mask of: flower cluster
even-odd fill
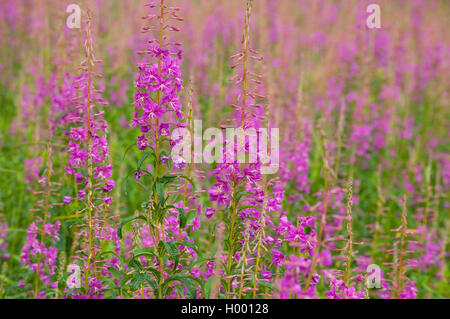
[[[103,118],[104,111],[95,107],[107,104],[102,95],[102,90],[96,89],[94,85],[94,76],[101,77],[101,75],[95,71],[95,64],[102,62],[96,59],[93,53],[93,41],[88,20],[86,28],[85,45],[86,60],[83,61],[81,67],[82,73],[75,77],[72,83],[73,87],[69,87],[66,91],[65,97],[72,100],[73,105],[72,112],[68,117],[70,128],[68,133],[69,139],[69,161],[66,169],[66,173],[73,176],[77,184],[81,184],[81,188],[78,192],[77,197],[81,200],[85,199],[86,192],[92,192],[99,191],[105,195],[111,191],[115,186],[115,181],[111,179],[112,173],[112,166],[109,162],[109,148],[107,139],[108,127],[106,122]],[[107,196],[103,196],[95,199],[101,199],[108,204],[111,200],[111,197]],[[79,94],[72,99],[74,89]],[[69,198],[66,198],[65,202],[69,202]]]
[[[27,231],[27,236],[25,245],[22,248],[22,252],[20,256],[20,260],[22,264],[30,267],[33,272],[40,277],[44,285],[49,286],[54,289],[57,287],[57,281],[53,281],[57,266],[57,248],[51,245],[60,239],[58,233],[61,223],[58,221],[54,223],[45,223],[40,217],[36,217],[36,222],[31,223]],[[39,294],[39,297],[44,297],[47,292],[43,291]]]
[[[332,278],[330,281],[330,290],[329,290],[325,292],[327,295],[329,299],[364,299],[365,295],[364,291],[358,292],[353,285],[349,287],[345,285],[344,281],[335,279],[336,278]]]
[[[159,40],[151,40],[146,50],[137,52],[140,54],[146,54],[150,61],[144,58],[139,62],[138,67],[139,72],[135,81],[136,92],[134,97],[135,111],[131,126],[139,127],[142,135],[138,136],[137,146],[140,150],[144,150],[149,146],[160,142],[157,140],[162,136],[169,136],[170,132],[169,123],[162,121],[172,119],[172,122],[176,123],[176,119],[183,119],[182,106],[179,95],[182,88],[182,78],[180,68],[180,62],[182,55],[181,43],[166,43],[162,34],[163,30],[161,30],[161,35]],[[158,17],[164,25],[168,19],[183,20],[177,15],[178,8],[170,8],[161,3],[161,12],[158,16],[150,14],[144,18],[152,20]],[[169,30],[177,32],[179,29],[173,26],[167,25]],[[157,6],[152,4],[149,8],[153,8]],[[144,32],[150,29],[144,28]]]

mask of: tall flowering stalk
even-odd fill
[[[48,144],[47,151],[46,176],[43,181],[45,184],[43,213],[42,228],[40,236],[40,243],[41,247],[44,244],[47,231],[46,228],[52,228],[51,224],[46,224],[49,217],[50,198],[51,192],[51,180],[53,168],[52,167],[52,148]],[[56,249],[50,247],[45,255],[45,247],[44,250],[44,256],[40,255],[39,255],[37,263],[37,269],[35,278],[34,291],[34,297],[36,298],[38,294],[39,288],[39,282],[41,274],[41,268],[42,266],[41,261],[42,257],[45,257],[45,260],[52,261],[56,262]],[[33,240],[37,240],[36,235],[33,231],[31,226],[28,233],[29,237],[28,243],[32,246],[34,245],[29,243],[34,241]],[[53,232],[49,232],[52,236],[54,240],[58,238],[58,232],[60,223],[58,221],[54,226],[55,230]],[[26,244],[23,250],[26,253],[28,249]],[[50,264],[50,268],[56,266]],[[49,269],[51,274],[52,272],[53,269]]]
[[[346,256],[346,267],[344,275],[344,281],[347,286],[349,285],[350,276],[352,259],[352,252],[353,254],[352,248],[353,244],[352,221],[352,204],[353,200],[352,193],[353,179],[351,176],[348,183],[347,198],[347,233]]]
[[[238,134],[237,140],[226,140],[234,145],[234,150],[227,149],[225,155],[225,163],[219,164],[214,171],[217,182],[209,191],[210,200],[215,201],[220,205],[225,205],[223,217],[229,233],[226,245],[228,255],[224,260],[224,281],[223,292],[228,299],[234,297],[241,298],[247,296],[249,291],[253,290],[254,297],[260,290],[257,286],[264,287],[261,291],[264,295],[268,295],[268,289],[274,289],[267,282],[273,276],[269,269],[270,261],[270,255],[264,257],[263,250],[268,250],[270,246],[275,246],[281,244],[282,240],[276,241],[265,233],[266,225],[275,225],[268,213],[280,211],[284,193],[276,179],[262,178],[261,173],[262,160],[261,156],[262,147],[270,148],[268,141],[270,136],[257,133],[256,135],[256,147],[258,155],[256,163],[244,164],[235,159],[237,154],[246,156],[255,145],[251,145],[242,135]],[[262,61],[262,57],[250,45],[250,24],[252,9],[252,1],[247,1],[242,43],[243,47],[242,51],[232,56],[232,69],[238,69],[237,73],[231,79],[237,87],[236,94],[236,102],[232,104],[234,111],[236,125],[241,131],[262,128],[264,119],[269,130],[269,111],[262,106],[266,97],[263,86],[262,75],[250,71],[250,60]],[[276,267],[280,266],[284,256],[278,249],[272,248],[271,255]],[[273,195],[269,196],[269,188],[273,188]],[[253,279],[255,283],[245,283]],[[232,118],[226,122],[233,123]],[[228,128],[227,124],[221,128]]]
[[[164,32],[166,28],[166,21],[170,17],[180,20],[177,13],[178,9],[165,7],[164,0],[159,2],[159,15],[152,15],[144,16],[143,19],[151,20],[155,19],[159,20],[159,39],[149,40],[150,45],[144,53],[148,54],[150,58],[156,59],[156,63],[147,63],[144,58],[139,65],[139,72],[136,82],[137,91],[135,95],[135,116],[132,123],[135,127],[139,126],[143,135],[138,137],[138,148],[142,151],[151,146],[154,150],[153,184],[156,188],[160,172],[161,160],[160,150],[161,138],[169,135],[169,124],[162,122],[164,115],[169,112],[174,112],[177,118],[182,118],[181,107],[178,94],[182,87],[182,81],[179,63],[182,51],[170,52]],[[159,203],[164,195],[159,188],[153,195],[152,205],[148,204],[147,218],[160,224],[154,230],[154,225],[149,225],[155,236],[156,243],[165,237],[164,224],[164,217],[155,215]],[[159,264],[160,280],[158,284],[158,297],[162,299],[162,284],[164,268],[163,258],[160,253]],[[144,27],[143,32],[150,31],[152,27]],[[170,30],[178,32],[178,28],[171,26]],[[148,8],[155,8],[157,4],[151,3]]]
[[[242,59],[242,77],[237,80],[237,82],[242,82],[241,100],[242,104],[240,105],[241,111],[241,121],[240,125],[242,129],[246,128],[246,118],[247,114],[246,111],[247,90],[248,72],[247,68],[249,48],[249,32],[252,4],[252,0],[248,0],[245,17],[245,22],[243,38],[243,51],[238,56],[237,60]],[[233,251],[233,247],[236,240],[235,235],[235,226],[237,219],[237,179],[235,175],[233,186],[233,198],[230,233],[229,237],[230,251],[228,257],[228,274],[227,278],[228,292],[231,292],[231,284],[233,277],[231,274],[231,270],[234,252]],[[239,137],[238,144],[239,142],[238,149],[240,149],[245,142]],[[239,111],[239,105],[237,109]]]
[[[226,283],[225,292],[228,298],[232,297],[233,289],[232,284],[235,279],[233,264],[240,258],[239,254],[236,250],[239,237],[238,217],[244,218],[247,213],[244,209],[240,211],[239,201],[243,200],[245,193],[251,194],[255,183],[260,179],[259,164],[250,164],[246,167],[235,160],[235,155],[239,152],[248,152],[248,145],[240,134],[237,141],[237,148],[233,141],[228,141],[234,144],[235,148],[231,152],[233,154],[225,153],[225,164],[219,164],[217,169],[214,172],[218,181],[209,192],[210,199],[217,202],[228,206],[226,210],[229,215],[225,217],[228,228],[228,253],[227,260],[224,271],[226,276]],[[242,51],[232,56],[232,69],[237,68],[241,70],[230,79],[238,86],[240,86],[240,92],[237,97],[237,103],[232,105],[236,113],[236,122],[242,130],[252,127],[257,127],[256,123],[258,120],[251,108],[257,109],[261,106],[256,103],[257,99],[262,97],[259,93],[251,90],[250,82],[255,82],[257,86],[261,84],[260,76],[249,71],[248,67],[249,59],[253,58],[257,60],[262,60],[257,55],[255,51],[250,48],[250,23],[252,4],[252,0],[248,0],[246,8],[244,29],[243,34],[243,47]],[[242,288],[238,294],[242,295]],[[251,52],[255,56],[250,56]]]
[[[33,159],[25,160],[25,180],[33,189],[31,193],[39,198],[30,211],[32,220],[26,232],[27,236],[20,255],[22,264],[31,270],[33,275],[29,278],[29,273],[24,272],[24,279],[30,282],[21,281],[19,286],[28,289],[33,298],[40,298],[49,297],[54,293],[58,294],[60,276],[56,273],[58,254],[57,246],[60,239],[60,221],[53,221],[59,211],[58,207],[63,205],[61,195],[62,183],[54,181],[61,168],[58,164],[57,159],[65,155],[61,150],[65,148],[64,143],[68,137],[64,135],[64,130],[73,105],[72,99],[76,94],[76,90],[72,87],[71,76],[67,73],[62,72],[63,78],[62,83],[58,81],[59,72],[61,65],[54,53],[49,51],[44,51],[44,56],[50,60],[40,67],[41,72],[36,83],[35,93],[28,102],[24,99],[26,109],[25,116],[34,118],[35,123],[33,134],[33,153],[37,151],[39,146],[44,146],[45,158],[37,157]],[[64,56],[69,53],[69,49],[64,47],[60,50]],[[34,68],[32,73],[37,73],[38,68]],[[63,271],[65,264],[60,262]],[[42,170],[39,169],[43,162]]]
[[[405,243],[405,239],[407,235],[407,219],[406,221],[407,213],[406,211],[407,199],[405,194],[402,198],[402,211],[401,216],[400,237],[400,245],[399,252],[398,261],[396,261],[396,267],[394,291],[393,297],[396,298],[402,297],[401,296],[403,285],[403,280],[405,264],[405,249],[406,251]]]
[[[254,270],[253,283],[253,298],[256,298],[258,282],[258,276],[260,267],[262,251],[265,247],[264,239],[266,238],[265,233],[266,221],[266,217],[268,201],[269,197],[266,195],[264,198],[262,206],[259,229],[256,238],[256,253]],[[264,194],[267,194],[268,190],[268,181],[267,176],[264,176],[263,186]]]
[[[328,153],[328,149],[326,141],[326,137],[320,122],[318,122],[317,127],[320,134],[322,147],[323,175],[324,173],[324,195],[318,231],[317,236],[317,241],[312,258],[311,262],[311,266],[309,272],[307,280],[306,279],[305,289],[308,290],[310,286],[314,274],[317,261],[322,243],[323,238],[322,237],[327,215],[328,208],[329,194],[329,178],[329,174],[332,173],[331,168],[329,162]]]
[[[44,128],[36,129],[36,133],[42,129],[40,133],[46,138],[47,142],[35,142],[36,146],[43,144],[46,148],[45,169],[40,177],[38,166],[43,162],[39,156],[40,161],[26,161],[26,164],[31,163],[32,171],[27,173],[27,179],[31,184],[35,179],[39,179],[38,189],[34,190],[33,194],[41,197],[30,211],[33,217],[33,221],[27,229],[27,238],[21,253],[21,263],[30,267],[34,274],[30,291],[34,298],[42,298],[48,296],[50,291],[58,289],[58,277],[56,273],[58,254],[56,243],[59,239],[60,221],[51,222],[53,211],[59,206],[64,205],[61,201],[61,183],[53,181],[55,173],[54,168],[54,153],[58,154],[59,142],[65,138],[55,130],[64,127],[65,119],[69,110],[70,103],[58,103],[66,96],[73,96],[73,90],[69,89],[63,85],[55,84],[57,73],[51,73],[48,80],[40,78],[36,100],[40,101],[44,120]],[[50,65],[50,68],[57,65]],[[36,137],[36,141],[40,140]]]
[[[185,181],[183,189],[181,189],[183,193],[183,200],[182,198],[183,206],[183,210],[189,209],[190,196],[189,192],[189,188],[190,184],[188,179],[191,178],[192,167],[193,165],[192,161],[194,156],[193,152],[194,138],[194,129],[193,100],[192,102],[193,96],[193,80],[192,73],[188,90],[187,107],[187,126],[190,138],[190,144],[191,148],[189,152],[191,156],[186,166],[186,176],[189,177]],[[180,224],[177,241],[179,241],[182,235],[183,229]]]
[[[189,209],[189,203],[195,196],[190,196],[185,182],[182,202],[175,202],[177,191],[170,190],[171,186],[181,189],[181,181],[187,181],[194,188],[190,175],[190,167],[187,171],[189,176],[181,174],[171,174],[171,168],[179,170],[186,168],[186,159],[173,153],[171,157],[166,145],[173,147],[179,143],[180,139],[170,138],[173,129],[188,126],[192,130],[192,103],[188,102],[188,123],[182,123],[183,115],[179,94],[182,90],[182,78],[180,68],[180,61],[182,57],[181,43],[167,41],[166,31],[178,32],[179,28],[172,25],[170,20],[182,21],[178,14],[179,8],[165,6],[165,0],[161,0],[158,5],[154,3],[147,5],[150,9],[156,9],[156,14],[151,14],[141,17],[145,20],[157,20],[157,38],[149,40],[146,50],[137,52],[146,56],[138,65],[139,73],[136,77],[135,114],[131,124],[135,127],[139,127],[142,134],[137,139],[137,148],[143,152],[135,174],[135,179],[148,193],[148,200],[142,204],[146,214],[130,217],[124,220],[119,228],[120,236],[127,222],[139,219],[147,223],[142,228],[142,247],[135,249],[132,257],[127,264],[134,270],[126,276],[132,276],[131,282],[133,290],[139,289],[139,298],[145,298],[152,295],[157,298],[174,298],[181,292],[174,289],[174,285],[183,283],[186,294],[193,298],[197,296],[195,269],[191,269],[191,273],[179,274],[180,270],[190,270],[186,263],[196,256],[196,247],[192,239],[188,238],[187,230],[192,231],[199,229],[199,217],[194,217],[191,224],[187,224],[188,216],[193,211]],[[143,169],[143,163],[147,158],[151,160],[151,168]],[[154,30],[153,26],[147,26],[142,29],[144,33]],[[144,175],[150,177],[150,183],[140,182]],[[144,247],[152,247],[152,253],[142,252]],[[196,212],[201,215],[201,206]]]
[[[371,254],[373,259],[375,256],[379,238],[382,231],[381,220],[384,215],[383,213],[384,209],[383,205],[385,204],[385,198],[383,193],[382,180],[382,166],[378,164],[377,173],[377,205],[375,217],[375,222],[372,229],[373,230],[372,249]]]
[[[417,266],[413,259],[407,259],[411,253],[411,248],[418,244],[416,241],[406,239],[412,232],[408,230],[407,215],[407,196],[403,195],[400,200],[401,205],[400,226],[391,231],[397,233],[397,238],[392,249],[386,249],[388,255],[392,255],[393,263],[387,262],[384,264],[392,266],[392,271],[386,274],[386,278],[382,278],[382,289],[378,293],[382,298],[405,299],[413,299],[417,297],[417,289],[415,286],[416,282],[409,279],[406,275],[407,269]]]
[[[270,208],[269,201],[270,200],[269,193],[269,186],[270,180],[266,174],[263,179],[262,183],[262,187],[264,196],[261,207],[261,211],[259,223],[255,240],[256,250],[254,270],[253,279],[253,292],[252,294],[253,298],[256,298],[258,290],[258,278],[260,272],[261,264],[263,263],[262,256],[263,250],[267,250],[268,243],[264,242],[267,237],[266,230],[266,224],[268,221],[268,217],[267,215]],[[270,121],[269,117],[270,113],[270,104],[273,102],[268,95],[267,101],[266,102],[267,104],[265,108],[265,125],[269,133],[270,131]],[[267,134],[265,144],[267,148],[267,153],[271,148],[269,134]]]
[[[86,225],[79,234],[81,238],[81,248],[80,252],[85,250],[85,257],[81,256],[75,257],[82,260],[84,272],[83,276],[84,280],[83,285],[84,292],[89,296],[95,295],[99,289],[99,281],[97,274],[99,263],[96,259],[101,249],[101,244],[97,242],[99,237],[102,242],[103,236],[99,236],[106,224],[104,220],[112,199],[108,194],[115,186],[115,181],[111,179],[113,166],[108,162],[109,150],[107,138],[108,128],[103,116],[104,112],[95,107],[107,104],[101,95],[101,91],[96,89],[94,85],[94,77],[102,77],[95,69],[96,64],[102,61],[96,59],[93,50],[93,37],[91,31],[91,18],[89,12],[86,23],[84,44],[85,58],[81,64],[81,73],[74,81],[75,88],[80,95],[73,99],[74,105],[73,112],[69,119],[71,124],[69,134],[69,162],[66,168],[66,173],[73,176],[78,186],[76,196],[66,196],[64,200],[67,205],[75,198],[85,203],[85,207],[80,211],[84,213]]]

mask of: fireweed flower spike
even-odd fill
[[[232,282],[236,279],[233,270],[233,262],[237,261],[236,248],[239,239],[238,214],[238,202],[242,194],[238,196],[239,191],[242,191],[246,179],[253,183],[259,180],[260,175],[257,164],[250,164],[248,168],[244,168],[234,160],[236,152],[244,150],[246,144],[241,135],[238,139],[238,146],[233,149],[231,155],[225,150],[225,163],[219,164],[217,168],[214,172],[218,182],[210,189],[209,194],[210,200],[229,206],[230,215],[225,222],[228,226],[229,242],[228,260],[225,267],[224,272],[226,276],[227,287],[223,287],[228,298],[232,297],[233,291]],[[250,0],[247,5],[243,38],[243,51],[232,56],[232,69],[242,69],[232,79],[236,85],[240,87],[240,93],[237,97],[235,104],[231,104],[236,114],[236,123],[240,128],[245,129],[256,124],[248,117],[249,95],[252,99],[256,99],[255,93],[249,93],[248,81],[249,81],[248,71],[249,47],[249,33],[252,1]]]
[[[179,293],[171,287],[181,281],[170,278],[175,271],[188,270],[185,264],[188,260],[195,260],[197,253],[193,239],[189,238],[187,234],[200,228],[200,217],[196,216],[188,223],[188,216],[192,213],[203,214],[199,204],[193,211],[190,206],[199,195],[188,193],[188,185],[194,189],[191,177],[191,166],[186,165],[187,160],[175,154],[169,157],[170,151],[164,148],[167,144],[172,148],[180,142],[170,138],[172,130],[178,127],[188,127],[191,132],[193,120],[192,107],[192,88],[188,93],[188,106],[186,112],[188,116],[188,123],[182,123],[184,115],[179,94],[182,90],[182,78],[180,68],[180,61],[182,57],[181,43],[168,41],[166,33],[181,31],[171,22],[184,20],[179,16],[179,8],[166,6],[165,1],[161,0],[158,4],[152,3],[147,5],[151,12],[142,19],[154,21],[155,26],[147,26],[142,29],[143,34],[155,31],[157,37],[148,41],[146,50],[136,52],[143,57],[138,64],[138,74],[135,82],[136,92],[134,97],[135,111],[132,126],[139,128],[141,133],[137,138],[137,148],[143,152],[134,178],[150,193],[148,200],[141,205],[146,210],[144,214],[134,217],[145,221],[146,225],[142,226],[142,247],[153,247],[155,259],[133,258],[129,264],[132,269],[141,264],[149,265],[152,272],[146,275],[155,277],[139,287],[140,293],[135,297],[144,298],[151,296],[158,298],[176,298]],[[193,268],[182,281],[188,295],[192,298],[197,296],[198,290],[193,283],[200,273]],[[141,167],[146,158],[152,161],[151,167],[144,171]],[[151,181],[150,186],[141,180],[144,175],[150,175]],[[179,172],[187,168],[186,174],[171,174],[171,169]],[[181,201],[176,201],[181,190],[183,194]],[[139,272],[132,272],[133,276],[141,276]],[[169,189],[175,186],[176,192]],[[129,221],[125,220],[122,225]]]
[[[325,131],[324,133],[320,120],[317,124],[317,128],[319,132],[321,137],[322,151],[322,159],[324,170],[324,188],[325,186],[323,203],[320,218],[319,229],[317,235],[317,241],[311,263],[311,267],[308,276],[305,286],[305,289],[308,290],[311,284],[315,270],[316,265],[323,239],[323,231],[325,226],[328,208],[329,200],[329,174],[334,175],[329,164],[328,151],[326,140]]]
[[[349,285],[350,276],[352,259],[353,248],[352,219],[352,208],[353,202],[352,204],[353,199],[352,194],[353,179],[351,176],[348,183],[348,187],[347,218],[347,238],[348,238],[346,246],[346,267],[344,275],[344,281],[347,286]]]
[[[116,185],[112,178],[112,165],[108,164],[109,150],[107,138],[108,127],[103,117],[104,111],[98,108],[107,104],[101,95],[101,91],[95,88],[94,77],[102,77],[95,70],[96,65],[102,61],[95,59],[93,48],[94,43],[91,31],[91,20],[89,12],[86,23],[84,43],[85,57],[81,65],[81,74],[76,77],[74,84],[79,95],[74,100],[73,112],[70,117],[69,142],[69,162],[65,172],[74,177],[78,186],[78,192],[73,196],[85,204],[81,212],[84,212],[86,226],[82,228],[78,234],[81,238],[80,247],[77,253],[86,252],[74,257],[82,262],[83,275],[83,290],[86,297],[93,297],[97,294],[101,294],[101,284],[97,276],[99,262],[95,259],[100,247],[98,240],[103,240],[105,236],[98,236],[104,232],[109,232],[107,224],[103,221],[106,216],[111,199],[108,195]],[[65,197],[65,202],[70,203],[69,198]],[[111,234],[105,237],[111,238]]]
[[[404,195],[401,200],[402,205],[401,224],[398,230],[400,231],[400,239],[397,245],[400,245],[398,255],[398,259],[394,261],[395,265],[395,280],[393,288],[394,292],[393,294],[394,298],[401,298],[403,291],[402,292],[403,286],[403,279],[405,268],[405,255],[407,247],[406,248],[407,225],[407,197],[408,196]],[[408,293],[408,289],[406,289],[405,293]]]
[[[41,291],[42,286],[47,286],[51,289],[57,289],[57,281],[55,278],[55,273],[57,257],[57,248],[53,244],[60,238],[58,233],[60,226],[60,221],[53,223],[48,222],[51,208],[58,205],[51,200],[51,196],[55,194],[58,187],[58,184],[51,181],[53,172],[52,161],[52,148],[48,142],[47,149],[46,172],[41,181],[42,191],[36,192],[44,198],[35,203],[32,214],[36,214],[35,221],[30,224],[27,231],[27,237],[26,242],[22,248],[20,263],[31,268],[32,272],[34,273],[33,282],[30,293],[35,298],[44,298],[47,293],[47,289]]]
[[[221,206],[226,205],[224,220],[228,230],[228,255],[224,270],[226,286],[222,288],[227,298],[232,298],[235,293],[238,298],[244,297],[250,289],[256,291],[257,287],[250,288],[244,287],[245,281],[259,276],[260,269],[264,269],[261,274],[267,275],[266,266],[260,264],[260,259],[263,249],[270,245],[263,243],[266,225],[274,225],[266,213],[280,210],[280,203],[283,197],[282,191],[273,197],[269,197],[267,193],[268,180],[261,186],[261,165],[259,156],[256,163],[241,164],[236,160],[236,156],[239,152],[250,153],[250,142],[243,137],[238,135],[234,144],[234,149],[225,153],[225,163],[218,164],[214,172],[217,182],[209,191],[210,200],[215,201]],[[232,67],[237,73],[231,79],[237,88],[236,101],[233,101],[232,105],[236,126],[242,129],[255,128],[261,127],[264,119],[269,120],[263,105],[264,98],[262,76],[249,70],[250,61],[263,61],[255,50],[250,47],[250,21],[252,9],[252,1],[248,1],[245,13],[245,21],[243,35],[243,47],[242,51],[232,56]],[[268,146],[262,139],[269,138],[257,134],[257,147]],[[252,272],[254,276],[243,276],[248,271]],[[247,232],[241,225],[249,225]],[[273,188],[277,189],[276,182],[273,182]],[[235,270],[241,271],[235,275]],[[257,265],[253,266],[256,260]]]
[[[63,120],[61,120],[61,114],[65,115],[68,111],[69,103],[61,104],[55,103],[55,97],[60,94],[61,87],[52,86],[51,81],[55,76],[55,74],[51,74],[50,84],[41,84],[39,93],[45,98],[49,96],[50,108],[45,108],[44,112],[46,119],[45,123],[47,128],[42,130],[42,134],[47,140],[46,145],[45,169],[41,176],[36,172],[36,178],[39,178],[39,184],[34,186],[39,188],[32,193],[41,197],[30,211],[35,218],[28,228],[26,243],[22,248],[21,257],[21,264],[29,266],[34,274],[33,281],[30,293],[35,298],[43,298],[47,296],[49,291],[58,289],[58,280],[55,274],[58,252],[55,245],[59,238],[60,220],[53,223],[49,221],[54,210],[59,206],[64,205],[56,198],[61,197],[60,192],[62,184],[54,181],[54,153],[62,150],[55,144],[65,137],[56,134],[56,125],[63,127]],[[65,197],[63,201],[67,203],[69,197]]]
[[[59,50],[66,59],[62,62],[52,58],[49,64],[41,66],[42,72],[37,79],[35,94],[32,99],[34,105],[32,110],[23,115],[34,117],[35,125],[33,139],[37,145],[44,146],[45,156],[40,156],[29,160],[25,159],[25,178],[32,188],[32,194],[40,199],[34,204],[30,212],[33,219],[27,230],[27,238],[21,252],[21,263],[31,269],[33,273],[30,287],[24,281],[22,286],[26,289],[30,288],[30,293],[34,298],[42,298],[49,297],[53,292],[59,293],[58,282],[60,278],[55,272],[58,256],[57,243],[60,239],[60,221],[50,222],[58,212],[58,207],[68,204],[72,201],[72,196],[61,196],[62,183],[54,181],[63,167],[54,162],[64,153],[64,144],[68,141],[65,132],[69,117],[72,113],[73,103],[72,99],[76,97],[76,89],[73,85],[72,77],[69,73],[64,71],[66,65],[71,61],[65,57],[70,55],[71,47],[67,46]],[[43,163],[45,158],[44,170],[38,169]],[[63,269],[66,264],[59,261]],[[36,120],[42,113],[42,120]],[[61,75],[61,80],[57,79]]]
[[[155,3],[150,3],[147,7],[159,10],[159,14],[144,16],[143,19],[159,21],[159,38],[150,40],[146,51],[137,53],[145,53],[153,62],[147,62],[145,56],[138,65],[139,73],[136,78],[135,111],[135,116],[132,122],[132,126],[139,127],[142,134],[138,138],[138,147],[142,152],[151,146],[154,150],[155,159],[153,168],[154,186],[158,181],[161,159],[165,162],[165,158],[160,158],[160,148],[163,131],[168,129],[167,124],[162,122],[165,113],[173,112],[177,118],[182,118],[181,105],[178,94],[182,88],[182,80],[179,63],[181,49],[175,52],[166,42],[164,31],[167,27],[167,20],[171,17],[178,17],[177,9],[165,7],[164,0],[160,0],[159,9]],[[152,232],[156,232],[154,244],[164,237],[165,233],[164,218],[153,218],[160,220],[156,230],[151,226]],[[164,266],[162,257],[158,260],[161,279],[163,280]],[[158,205],[158,192],[154,192],[154,205]],[[147,213],[149,220],[153,206],[149,204]],[[144,26],[142,33],[146,33],[153,28]],[[158,297],[163,298],[161,287],[158,287]],[[179,167],[179,160],[174,158],[174,166]],[[178,31],[178,28],[168,26],[170,31]]]

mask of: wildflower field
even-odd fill
[[[0,0],[0,299],[18,298],[233,299],[377,299],[450,298],[449,269],[450,148],[449,143],[450,36],[448,29],[450,2],[443,0],[113,0]]]

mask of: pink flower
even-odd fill
[[[214,215],[215,211],[213,208],[209,207],[207,207],[205,211],[205,216],[209,219]]]
[[[73,198],[70,196],[64,196],[63,200],[65,204],[70,204],[72,202]]]
[[[182,156],[175,155],[173,156],[172,157],[173,163],[173,167],[176,169],[184,169],[186,166],[186,160],[181,157]]]

